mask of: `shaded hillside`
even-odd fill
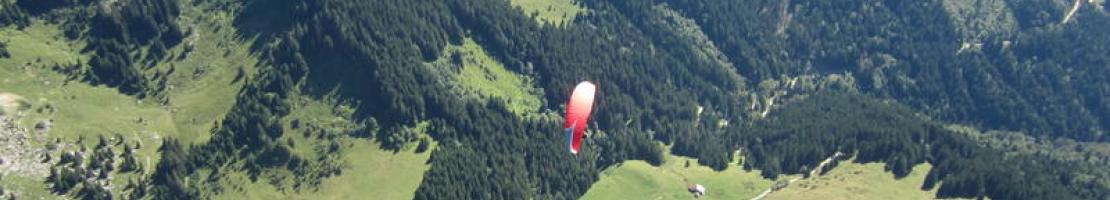
[[[864,163],[878,161],[885,163],[884,168],[899,178],[909,175],[914,165],[927,162],[934,166],[926,175],[923,190],[938,187],[936,197],[970,197],[983,196],[1000,199],[1010,199],[1101,198],[1106,196],[1107,185],[1089,178],[1103,173],[1095,165],[1083,162],[1061,161],[1045,157],[1022,155],[1004,155],[998,150],[981,147],[973,140],[964,135],[951,132],[937,124],[921,118],[907,108],[892,102],[851,95],[828,93],[819,93],[782,110],[780,114],[756,124],[751,131],[744,134],[737,134],[737,141],[744,143],[746,155],[745,168],[761,169],[764,176],[774,177],[781,173],[802,173],[815,166],[823,158],[838,152],[855,152],[855,162]]]
[[[940,0],[922,1],[813,1],[803,0],[781,1],[696,1],[676,0],[665,3],[694,19],[737,66],[740,72],[756,83],[784,75],[819,74],[850,72],[859,82],[860,89],[868,93],[897,100],[938,118],[992,128],[1023,131],[1031,134],[1087,140],[1107,141],[1110,116],[1106,96],[1110,89],[1106,78],[1109,54],[1103,49],[1110,40],[1100,34],[1107,31],[1109,17],[1105,12],[1088,6],[1082,8],[1076,22],[1063,25],[1054,24],[1064,12],[1055,0],[1006,0],[1002,6],[979,6],[980,10],[948,13]],[[950,19],[986,18],[1013,15],[1018,27],[1008,34],[985,34],[980,38],[964,38],[964,35],[980,35],[956,31],[994,31],[993,26],[1005,26],[1006,21],[983,20],[979,26],[970,26]],[[983,5],[993,1],[979,0]],[[626,10],[639,10],[630,5]]]

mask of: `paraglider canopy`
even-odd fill
[[[572,93],[566,108],[566,119],[564,127],[566,137],[569,151],[573,154],[577,154],[581,146],[581,140],[585,137],[584,132],[587,126],[587,122],[592,110],[594,99],[594,95],[596,91],[596,86],[588,81],[583,81],[576,86]]]

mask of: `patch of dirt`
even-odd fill
[[[25,110],[30,108],[30,104],[22,97],[18,95],[4,92],[0,92],[0,115],[13,115],[20,111]]]

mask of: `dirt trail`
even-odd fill
[[[770,112],[774,105],[775,99],[779,97],[780,95],[780,93],[776,92],[772,97],[768,98],[767,102],[767,106],[764,107],[764,111],[762,111],[760,116],[763,118],[767,118],[766,117]]]
[[[1071,19],[1077,12],[1082,5],[1084,1],[1085,0],[1076,0],[1071,9],[1065,16],[1061,22],[1061,24],[1065,24],[1069,22]]]
[[[836,152],[835,154],[822,161],[819,165],[808,172],[811,177],[815,176],[821,173],[821,169],[827,165],[831,163],[836,159],[845,154],[840,152]],[[752,198],[752,200],[759,200],[765,197],[771,193],[775,191],[773,186],[767,189],[757,196]],[[792,179],[788,180],[788,185],[800,180],[804,177],[797,177]]]

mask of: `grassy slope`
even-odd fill
[[[451,68],[448,75],[460,87],[455,90],[459,92],[461,96],[486,100],[493,98],[505,100],[511,111],[518,114],[532,113],[537,112],[544,102],[540,99],[541,91],[532,87],[533,83],[530,78],[510,71],[501,63],[487,53],[480,45],[470,38],[465,38],[463,45],[451,45],[445,48],[444,56],[429,64],[429,66],[438,68],[437,71],[442,71],[447,68]],[[461,63],[451,63],[454,55],[461,57]]]
[[[56,26],[36,24],[22,31],[6,28],[0,30],[0,34],[8,43],[12,55],[12,59],[0,59],[0,84],[0,91],[7,92],[22,96],[32,104],[32,108],[22,116],[21,125],[25,127],[32,127],[38,121],[49,119],[54,120],[54,126],[48,133],[51,138],[61,138],[71,142],[79,136],[85,136],[87,145],[93,145],[98,134],[110,135],[118,133],[130,139],[142,140],[145,144],[157,144],[160,137],[175,136],[177,132],[169,114],[156,103],[147,101],[140,101],[133,97],[121,94],[116,89],[99,86],[94,86],[76,81],[66,82],[66,76],[47,68],[56,63],[71,64],[81,60],[88,60],[86,56],[78,53],[78,44],[73,44],[63,39]],[[139,152],[153,155],[154,148],[145,148]],[[139,118],[145,120],[141,124]],[[52,111],[46,107],[53,107]]]
[[[258,181],[250,181],[244,172],[229,172],[227,178],[222,181],[222,185],[234,187],[234,189],[217,195],[214,199],[361,199],[373,197],[375,199],[411,199],[423,178],[423,174],[429,167],[426,163],[432,152],[414,153],[412,147],[398,152],[383,150],[377,142],[361,138],[343,137],[339,139],[345,146],[341,157],[345,163],[342,174],[325,179],[318,188],[307,187],[299,191],[286,187],[278,188],[269,183],[269,178],[263,178]],[[321,100],[303,96],[295,99],[297,107],[284,120],[287,124],[295,119],[307,124],[315,124],[326,129],[344,132],[354,125],[350,120],[354,110],[348,106],[329,98]],[[283,138],[292,138],[297,145],[294,149],[295,153],[307,158],[314,158],[317,154],[311,150],[313,144],[321,142],[311,138],[305,138],[300,131],[305,129],[291,129],[287,126]],[[282,176],[291,175],[288,170],[269,170],[265,176],[276,175]],[[422,125],[416,125],[416,131],[422,131]],[[280,180],[288,183],[291,179]]]
[[[257,60],[250,53],[246,42],[238,41],[230,30],[217,28],[230,26],[225,13],[207,13],[193,9],[186,9],[182,24],[200,24],[193,27],[196,34],[187,38],[185,42],[170,50],[171,58],[159,65],[156,70],[166,72],[172,66],[176,68],[169,76],[169,107],[164,107],[153,100],[141,101],[133,97],[120,94],[112,88],[93,86],[77,81],[65,81],[65,76],[48,68],[55,63],[68,65],[89,60],[89,55],[78,53],[83,44],[65,40],[56,26],[37,23],[24,30],[16,30],[10,27],[0,30],[0,34],[13,55],[11,59],[0,59],[0,84],[0,92],[10,92],[25,98],[36,108],[48,105],[57,108],[55,113],[30,113],[23,121],[23,125],[29,126],[41,119],[55,119],[56,125],[52,134],[65,138],[74,138],[78,135],[94,136],[103,133],[119,133],[129,136],[148,130],[144,136],[154,138],[169,136],[192,142],[205,141],[214,122],[231,108],[243,80],[236,81],[235,77],[242,67],[246,77],[250,75]],[[194,49],[187,57],[175,59],[191,42]],[[145,123],[138,123],[140,117]]]
[[[249,180],[244,173],[232,173],[223,185],[237,185],[239,188],[218,195],[216,199],[354,199],[373,197],[375,199],[411,199],[422,180],[424,172],[429,168],[427,162],[431,152],[414,153],[415,144],[411,144],[399,152],[393,152],[382,149],[377,142],[358,138],[343,138],[344,143],[351,145],[345,148],[343,157],[345,166],[342,174],[325,179],[319,187],[296,191],[292,189],[275,187],[264,179],[256,182]],[[537,112],[542,103],[536,90],[524,86],[533,84],[526,77],[507,70],[503,65],[490,56],[474,40],[467,38],[462,45],[447,46],[443,57],[429,64],[442,70],[456,66],[447,74],[458,86],[459,95],[482,100],[501,99],[506,101],[513,112],[523,114]],[[284,121],[298,119],[303,122],[339,129],[350,125],[352,111],[350,107],[329,98],[319,99],[301,97],[296,101],[298,106]],[[295,130],[288,130],[284,137],[292,138],[298,144],[311,144],[315,141],[303,137]],[[293,150],[298,154],[311,158],[315,153],[304,147],[309,145],[299,145]],[[428,123],[418,123],[410,127],[421,136]],[[455,65],[449,64],[452,55],[458,55],[462,62]],[[268,173],[278,174],[289,173],[282,170],[275,170]]]
[[[928,164],[922,164],[915,166],[911,174],[901,179],[895,179],[893,174],[883,170],[884,163],[867,163],[863,164],[848,162],[841,162],[838,166],[825,175],[797,181],[782,190],[771,193],[764,199],[822,199],[826,200],[847,199],[934,199],[935,191],[924,191],[920,189],[926,174],[933,167]]]
[[[347,164],[341,175],[328,178],[318,188],[299,191],[277,188],[264,181],[252,182],[242,173],[229,173],[224,182],[237,185],[242,190],[224,192],[213,199],[367,199],[411,199],[422,180],[424,172],[430,167],[425,164],[431,153],[427,152],[418,154],[408,151],[395,153],[380,149],[377,143],[361,140],[348,148],[344,156]]]
[[[683,179],[706,186],[709,192],[703,199],[748,199],[754,197],[772,185],[774,181],[761,178],[758,171],[746,172],[735,166],[721,172],[715,172],[707,167],[696,165],[696,159],[669,155],[664,166],[654,167],[642,161],[627,161],[618,166],[605,170],[599,179],[581,199],[689,199],[693,197],[687,190]],[[869,163],[863,164],[843,162],[826,175],[797,181],[782,190],[771,193],[765,199],[930,199],[935,198],[935,191],[923,191],[919,189],[924,180],[924,176],[932,166],[926,163],[916,166],[911,174],[901,179],[895,179],[891,173],[884,171],[882,163]],[[791,175],[779,179],[792,179],[798,175]],[[684,167],[686,161],[692,162],[690,168]]]
[[[29,128],[39,121],[46,120],[54,120],[53,127],[47,134],[48,139],[60,138],[65,143],[71,143],[81,136],[86,137],[85,146],[94,146],[98,135],[112,136],[117,133],[124,136],[131,142],[140,141],[146,146],[137,151],[140,162],[156,162],[156,150],[162,136],[176,136],[177,132],[169,114],[156,103],[147,101],[140,102],[133,97],[121,94],[116,89],[99,86],[93,86],[77,81],[66,82],[66,76],[48,68],[56,64],[70,65],[79,61],[88,60],[87,55],[80,54],[78,49],[84,44],[73,43],[64,39],[56,26],[37,23],[23,30],[17,30],[9,27],[0,29],[0,36],[8,45],[13,57],[9,59],[0,59],[0,92],[7,92],[21,96],[29,101],[33,108],[21,114],[20,126]],[[4,180],[23,180],[19,186],[5,186],[19,189],[45,188],[40,177],[20,177],[13,175]],[[21,198],[54,198],[44,191],[22,190],[26,195]],[[126,178],[113,179],[113,184],[124,185]],[[75,147],[63,145],[62,150],[71,150]],[[119,177],[128,177],[131,175],[119,175]],[[144,121],[138,122],[141,117]]]
[[[15,174],[3,176],[3,182],[0,182],[0,186],[3,186],[6,192],[5,194],[18,194],[18,199],[33,199],[37,200],[68,199],[68,198],[50,193],[45,186],[41,184],[43,180],[39,178],[35,178],[15,175]]]
[[[215,121],[219,120],[235,102],[235,98],[244,81],[235,77],[242,68],[244,79],[252,74],[257,59],[250,54],[248,43],[235,38],[227,13],[201,11],[186,5],[181,22],[182,26],[192,27],[195,34],[179,45],[169,50],[169,57],[147,74],[152,77],[156,70],[166,74],[172,66],[175,70],[168,75],[168,85],[174,88],[167,90],[168,106],[151,99],[142,100],[120,93],[114,88],[92,85],[76,80],[67,81],[65,75],[51,69],[55,64],[71,65],[88,61],[90,55],[79,52],[84,45],[81,41],[71,41],[64,38],[58,26],[37,21],[31,26],[21,30],[10,27],[0,28],[0,40],[7,44],[12,57],[0,60],[0,92],[18,95],[31,104],[31,109],[23,112],[19,121],[21,126],[29,128],[39,121],[52,119],[54,126],[47,134],[48,142],[57,138],[68,144],[83,136],[87,147],[94,146],[98,135],[112,136],[118,133],[131,142],[140,141],[145,147],[138,150],[139,161],[151,169],[158,160],[156,150],[163,137],[173,137],[188,142],[202,142],[206,140]],[[57,197],[37,188],[45,188],[40,177],[5,176],[5,188],[27,194],[20,197],[32,199]],[[129,178],[136,178],[136,174],[116,174],[112,185],[124,185]],[[190,42],[194,49],[186,56],[178,58]],[[62,145],[62,150],[73,150],[77,147]],[[193,73],[203,68],[206,73]]]
[[[599,179],[581,199],[693,199],[692,194],[686,191],[686,183],[682,180],[685,179],[690,182],[704,185],[709,192],[703,199],[745,199],[753,197],[772,185],[772,181],[761,177],[758,171],[745,172],[738,167],[731,167],[725,171],[717,172],[705,166],[698,165],[696,159],[668,155],[664,164],[658,168],[641,161],[626,161],[622,164],[604,171]],[[686,162],[691,162],[691,167],[685,167]]]
[[[291,172],[283,169],[269,170],[258,181],[251,181],[245,173],[225,169],[226,178],[220,184],[230,188],[214,197],[218,199],[286,199],[347,199],[373,196],[382,199],[411,199],[428,167],[426,162],[431,152],[413,153],[414,144],[399,152],[393,152],[381,149],[376,141],[346,137],[340,139],[345,146],[342,157],[344,163],[343,174],[327,178],[318,188],[305,188],[299,191],[286,186],[276,187],[270,181],[290,183]],[[216,66],[204,68],[212,74],[236,74],[234,67],[219,67],[227,65],[237,65],[252,66],[256,60],[236,61],[237,57],[253,58],[247,52],[247,46],[240,43],[228,42],[232,35],[215,31],[208,31],[215,38],[195,40],[198,51],[183,60],[175,62],[178,71],[171,75],[171,84],[176,86],[171,92],[174,113],[192,112],[196,114],[183,114],[190,117],[211,116],[203,119],[218,120],[230,105],[209,105],[213,99],[225,99],[230,102],[234,102],[234,96],[219,96],[236,94],[238,87],[233,90],[214,91],[203,88],[212,85],[221,85],[225,81],[232,83],[230,75],[197,80],[188,77],[196,70],[206,65]],[[528,78],[510,71],[483,50],[481,46],[471,39],[466,39],[463,44],[448,46],[444,57],[436,61],[431,66],[450,66],[451,55],[458,55],[462,62],[448,74],[459,87],[460,96],[484,100],[501,99],[506,101],[512,111],[521,115],[538,111],[542,103],[537,90],[522,86],[532,84]],[[323,99],[302,96],[296,99],[297,108],[284,119],[287,124],[295,118],[306,124],[315,124],[337,130],[341,130],[352,125],[350,107],[327,97]],[[310,148],[321,141],[303,137],[298,130],[293,130],[286,126],[286,133],[281,140],[290,139],[299,145],[292,150],[305,158],[313,158],[317,154]],[[197,121],[175,117],[180,130],[207,130],[211,121]],[[227,25],[220,23],[227,20],[205,20],[210,18],[221,19],[228,17],[218,14],[211,16],[193,18],[183,17],[183,21],[196,20],[200,22],[213,21],[217,27]],[[214,52],[222,55],[207,55],[204,49],[230,46],[228,52]],[[420,133],[428,123],[419,123],[410,127]],[[185,141],[204,141],[201,137]],[[187,43],[193,39],[185,39]]]
[[[563,25],[571,21],[580,13],[585,12],[584,8],[574,3],[574,0],[510,0],[510,2],[513,6],[518,7],[527,15],[530,16],[536,13],[536,19],[538,23],[547,23],[559,25]]]
[[[239,91],[247,80],[255,71],[254,67],[258,62],[257,56],[252,55],[250,48],[251,38],[240,39],[231,27],[231,13],[206,11],[194,6],[183,6],[182,17],[178,20],[184,29],[192,29],[194,34],[186,36],[183,42],[167,54],[174,58],[162,63],[156,68],[165,72],[172,66],[175,72],[168,75],[167,94],[170,98],[169,107],[178,132],[182,132],[176,138],[189,142],[197,143],[206,141],[215,122],[222,121],[223,115],[227,113],[235,102]],[[180,57],[183,51],[190,46],[194,49],[184,57]],[[241,72],[243,76],[237,79]]]
[[[431,153],[427,152],[418,154],[410,151],[394,153],[380,149],[377,144],[363,141],[358,143],[349,149],[350,153],[346,154],[349,168],[344,171],[344,175],[331,178],[325,181],[320,190],[301,196],[306,199],[357,199],[371,197],[382,199],[412,199],[418,186],[422,180],[424,172],[430,167],[425,164]]]

